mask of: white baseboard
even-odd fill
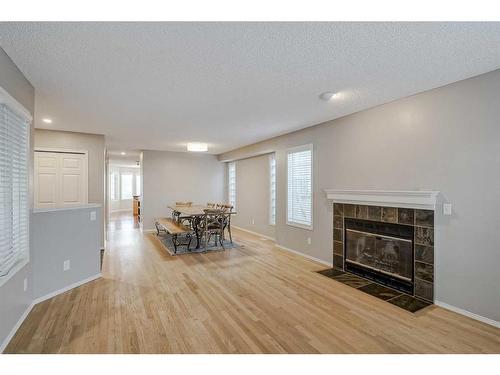
[[[231,227],[235,229],[236,229],[252,234],[275,242],[275,238],[273,238],[269,236],[261,234],[260,233],[249,230],[248,229],[233,225]]]
[[[468,311],[448,304],[437,300],[435,300],[434,304],[445,309],[446,309],[471,318],[493,326],[497,328],[500,328],[500,322],[496,321],[492,319],[488,318],[482,316]]]
[[[35,305],[46,300],[84,284],[102,277],[102,273],[100,273],[80,281],[58,290],[50,293],[41,297],[34,299],[22,315],[9,334],[0,346],[0,353],[4,353],[3,352],[19,328],[31,311]]]
[[[283,250],[299,255],[306,258],[314,261],[328,266],[333,267],[333,263],[332,262],[328,262],[317,258],[303,253],[299,251],[291,249],[281,245],[277,244],[275,246]]]
[[[69,285],[63,288],[50,293],[40,297],[36,298],[33,302],[35,305],[46,300],[54,297],[60,294],[75,288],[92,281],[102,277],[102,273],[98,273],[98,274],[92,276],[78,282]]]
[[[7,337],[5,339],[0,346],[0,353],[4,353],[3,352],[21,325],[24,321],[35,305],[33,301],[27,308],[21,316],[18,321],[14,326]]]

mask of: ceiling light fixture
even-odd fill
[[[51,120],[53,119],[46,118],[42,119],[43,122],[49,124],[50,124],[54,121]]]
[[[339,93],[332,92],[330,91],[326,91],[328,92],[324,92],[319,95],[319,98],[324,101],[330,101],[336,98],[338,98],[339,94]]]
[[[207,143],[193,142],[187,144],[187,150],[193,152],[206,152],[208,149],[208,147]]]
[[[121,152],[121,155],[126,155],[126,152]]]

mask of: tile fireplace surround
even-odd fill
[[[440,192],[432,191],[386,191],[326,190],[327,197],[333,201],[333,264],[336,269],[344,270],[344,240],[345,218],[362,219],[376,222],[402,224],[412,226],[414,230],[414,250],[413,254],[414,270],[414,296],[432,302],[434,301],[434,211],[437,197]]]

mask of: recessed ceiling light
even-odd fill
[[[126,155],[126,152],[121,152],[121,155]]]
[[[188,151],[197,152],[205,152],[208,150],[208,146],[207,143],[193,142],[187,144],[187,149]]]
[[[42,119],[43,122],[49,124],[50,124],[54,121],[51,120],[53,119],[46,118]]]
[[[328,101],[332,100],[338,97],[339,95],[339,94],[335,92],[327,91],[328,92],[323,92],[323,93],[319,95],[319,97],[321,100]]]

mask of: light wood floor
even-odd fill
[[[109,232],[109,247],[105,254],[102,278],[36,305],[7,348],[6,353],[500,353],[500,330],[435,306],[413,314],[313,272],[326,266],[275,248],[272,242],[235,230],[235,240],[244,247],[223,252],[172,257],[164,252],[153,234],[143,235],[131,225],[115,225],[115,230]]]

